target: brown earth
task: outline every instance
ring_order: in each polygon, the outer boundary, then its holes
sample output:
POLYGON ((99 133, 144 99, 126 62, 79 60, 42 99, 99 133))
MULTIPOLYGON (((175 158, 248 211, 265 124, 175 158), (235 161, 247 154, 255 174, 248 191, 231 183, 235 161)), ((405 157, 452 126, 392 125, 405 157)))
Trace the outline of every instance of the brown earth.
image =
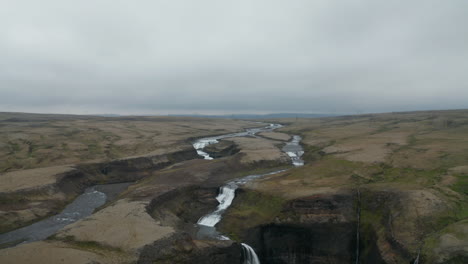
POLYGON ((285 163, 289 161, 289 157, 278 148, 275 141, 261 138, 247 137, 240 137, 238 138, 228 138, 227 140, 233 141, 240 149, 240 153, 244 154, 241 159, 241 162, 246 164, 254 162, 267 161, 276 160, 280 160, 285 163))
POLYGON ((131 263, 135 261, 135 259, 114 249, 102 248, 91 243, 87 244, 83 243, 72 244, 58 241, 42 241, 21 245, 11 248, 1 250, 0 258, 3 263, 27 264, 36 263, 59 264, 68 263, 72 264, 95 263, 110 264, 127 263, 131 263))
POLYGON ((0 113, 0 173, 15 170, 73 164, 89 161, 107 161, 119 158, 146 154, 162 148, 169 148, 189 139, 211 135, 227 134, 238 131, 248 127, 256 127, 260 125, 253 122, 236 120, 192 118, 186 117, 138 117, 134 116, 122 117, 106 117, 10 113, 0 113))
MULTIPOLYGON (((380 114, 312 119, 286 119, 277 121, 289 124, 278 131, 289 135, 298 134, 303 137, 305 166, 296 168, 252 182, 242 189, 220 224, 221 229, 234 240, 250 242, 262 254, 261 246, 279 250, 282 259, 299 258, 279 249, 282 239, 288 237, 288 247, 302 250, 317 261, 333 260, 337 263, 348 263, 354 259, 357 208, 360 208, 360 229, 362 253, 362 263, 410 263, 421 251, 421 263, 464 263, 467 254, 466 233, 468 213, 468 189, 466 181, 468 160, 468 110, 380 114), (324 241, 323 245, 313 242, 305 249, 301 240, 324 241), (255 237, 261 234, 270 243, 262 244, 255 237)), ((49 242, 39 242, 0 251, 0 262, 14 255, 21 259, 45 247, 55 256, 100 262, 129 263, 137 259, 142 263, 170 263, 175 260, 188 264, 191 259, 214 263, 238 263, 232 254, 239 254, 239 245, 235 243, 226 244, 196 239, 192 234, 194 221, 216 206, 214 189, 230 179, 283 166, 288 159, 278 148, 282 144, 276 132, 259 138, 230 138, 240 152, 215 160, 173 160, 160 167, 149 169, 139 157, 118 161, 108 172, 100 164, 84 168, 86 173, 99 171, 101 179, 117 179, 143 171, 138 182, 122 193, 117 201, 108 205, 87 219, 82 220, 63 230, 49 242), (148 227, 149 236, 143 231, 148 227), (19 252, 25 252, 25 256, 19 256, 19 252), (110 173, 104 177, 102 171, 110 173)), ((192 123, 186 123, 183 129, 186 138, 194 133, 224 134, 201 128, 190 130, 192 123)), ((120 120, 123 127, 132 122, 141 130, 141 123, 150 121, 134 120, 120 120)), ((79 120, 79 124, 89 124, 97 120, 79 120)), ((137 152, 145 147, 133 147, 134 155, 141 156, 137 152)), ((117 143, 131 145, 136 141, 129 140, 117 143)), ((174 124, 168 124, 165 132, 170 133, 174 124)), ((261 256, 273 259, 278 256, 265 254, 261 256)), ((178 145, 186 143, 169 138, 178 145)), ((50 122, 66 122, 59 118, 50 122)), ((202 121, 206 124, 217 120, 202 121)))
POLYGON ((270 139, 282 141, 288 141, 291 139, 291 135, 285 134, 286 133, 270 132, 263 132, 258 134, 259 136, 264 137, 270 139))
MULTIPOLYGON (((468 253, 466 249, 467 238, 462 235, 467 226, 466 221, 468 217, 468 186, 466 182, 468 161, 468 110, 455 110, 443 111, 396 113, 314 119, 279 120, 289 124, 278 131, 302 136, 306 153, 304 157, 306 165, 250 183, 247 187, 251 190, 290 201, 311 195, 337 195, 344 187, 355 191, 360 190, 362 198, 361 205, 362 236, 369 237, 375 236, 377 251, 385 263, 407 263, 415 258, 421 249, 422 263, 463 263, 468 253)), ((254 206, 235 211, 232 219, 224 219, 233 226, 243 225, 232 220, 237 216, 262 210, 254 206)), ((323 217, 318 213, 315 217, 318 224, 323 217)), ((268 224, 270 220, 265 219, 263 224, 268 224)), ((267 219, 275 219, 278 214, 267 219)))
POLYGON ((27 189, 31 189, 41 187, 41 186, 54 184, 57 182, 59 175, 72 171, 75 168, 68 166, 53 166, 55 167, 50 167, 17 171, 10 172, 8 173, 0 174, 0 180, 2 183, 0 186, 0 192, 12 192, 27 189))
POLYGON ((47 115, 0 113, 0 147, 0 157, 5 154, 5 159, 0 158, 0 172, 3 164, 8 172, 0 173, 0 232, 5 232, 28 224, 57 212, 67 203, 73 199, 87 187, 93 184, 132 181, 145 177, 153 171, 182 160, 193 159, 198 157, 190 142, 195 137, 236 132, 248 127, 258 126, 257 122, 192 118, 136 117, 108 118, 84 116, 47 115), (87 143, 89 147, 70 151, 65 145, 78 145, 87 143), (104 146, 123 145, 122 152, 112 152, 104 146), (16 167, 8 165, 8 160, 14 160, 16 167), (47 153, 41 153, 44 149, 40 146, 46 146, 47 153), (81 163, 75 164, 67 164, 71 161, 81 163), (50 166, 53 164, 64 164, 68 165, 50 166), (34 169, 16 169, 32 167, 34 169), (73 133, 65 133, 71 129, 73 133), (45 163, 44 159, 52 159, 45 163))

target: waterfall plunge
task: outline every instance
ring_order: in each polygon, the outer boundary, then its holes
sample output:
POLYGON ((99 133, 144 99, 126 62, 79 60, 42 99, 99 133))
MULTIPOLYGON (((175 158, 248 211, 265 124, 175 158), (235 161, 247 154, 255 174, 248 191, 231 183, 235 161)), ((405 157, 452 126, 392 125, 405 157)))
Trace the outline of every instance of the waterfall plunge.
POLYGON ((216 198, 219 203, 217 209, 213 212, 201 218, 197 224, 206 226, 213 227, 220 221, 222 217, 222 213, 230 206, 235 196, 235 192, 238 187, 238 185, 234 183, 230 183, 225 185, 220 188, 220 192, 216 198))
MULTIPOLYGON (((220 221, 222 217, 222 213, 230 206, 235 196, 235 192, 239 185, 232 183, 220 187, 220 193, 216 198, 220 204, 214 212, 203 217, 198 221, 198 224, 206 226, 213 227, 220 221)), ((244 260, 243 263, 246 264, 260 264, 258 257, 253 248, 246 244, 245 243, 241 243, 243 251, 244 260)), ((228 240, 229 238, 225 236, 220 236, 219 239, 228 240)))
MULTIPOLYGON (((246 177, 232 181, 220 188, 220 192, 216 198, 219 204, 215 211, 199 219, 198 224, 200 225, 214 228, 215 225, 222 219, 222 215, 227 208, 231 205, 234 198, 236 189, 241 185, 249 181, 268 175, 279 173, 285 170, 283 170, 257 175, 250 175, 246 177)), ((204 157, 204 159, 213 159, 209 154, 203 151, 206 146, 217 143, 219 139, 230 137, 251 136, 263 130, 266 131, 272 131, 277 128, 281 127, 281 125, 275 124, 270 124, 270 126, 262 129, 250 129, 245 132, 238 133, 210 138, 199 139, 193 145, 199 155, 204 157)), ((287 143, 283 150, 291 159, 294 166, 303 166, 304 162, 300 157, 305 153, 300 145, 301 137, 296 135, 287 143)), ((241 243, 244 259, 243 264, 260 264, 259 258, 252 247, 244 243, 241 243)), ((219 235, 218 233, 217 238, 221 240, 229 240, 228 236, 219 235)))
POLYGON ((244 259, 244 264, 260 264, 258 257, 253 249, 248 245, 244 243, 241 243, 243 249, 244 259))

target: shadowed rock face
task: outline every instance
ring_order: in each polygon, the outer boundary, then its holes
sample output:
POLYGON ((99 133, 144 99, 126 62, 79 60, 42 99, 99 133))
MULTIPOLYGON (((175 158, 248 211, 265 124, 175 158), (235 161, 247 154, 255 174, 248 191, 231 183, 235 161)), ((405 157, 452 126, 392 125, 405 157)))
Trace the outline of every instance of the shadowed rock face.
MULTIPOLYGON (((330 195, 316 195, 295 200, 287 204, 279 217, 272 223, 259 226, 248 232, 245 240, 254 247, 262 263, 280 264, 299 263, 353 263, 356 258, 356 242, 357 223, 355 205, 355 195, 350 193, 330 195)), ((383 263, 374 241, 376 237, 374 230, 368 230, 364 233, 361 233, 360 244, 366 247, 360 247, 360 263, 383 263)))
POLYGON ((221 140, 219 143, 215 144, 208 145, 208 146, 204 148, 204 151, 214 158, 219 158, 233 155, 239 152, 240 150, 237 145, 233 142, 231 141, 221 140))
POLYGON ((151 245, 148 245, 143 248, 137 263, 140 264, 151 264, 155 263, 166 264, 178 263, 183 264, 201 263, 212 264, 241 264, 242 260, 241 245, 231 241, 202 241, 192 240, 189 234, 180 233, 169 238, 157 241, 151 245))
POLYGON ((107 162, 88 163, 75 166, 73 169, 56 175, 50 175, 54 179, 53 183, 40 185, 33 188, 21 189, 8 192, 0 192, 0 233, 6 232, 27 225, 40 219, 57 213, 69 202, 85 190, 85 188, 96 184, 102 184, 128 182, 133 182, 142 178, 152 173, 157 170, 174 163, 197 158, 198 156, 195 150, 191 146, 168 153, 159 155, 151 155, 115 160, 107 162))
POLYGON ((151 202, 147 208, 148 213, 163 223, 176 226, 187 231, 191 231, 194 225, 201 216, 211 211, 213 207, 216 207, 218 203, 215 198, 218 192, 218 188, 203 188, 196 186, 189 186, 189 187, 177 189, 168 192, 151 201, 151 202))
POLYGON ((354 258, 355 238, 355 233, 356 227, 354 223, 348 223, 346 224, 323 224, 296 226, 297 225, 280 225, 274 224, 260 227, 258 231, 259 248, 258 252, 262 263, 282 264, 291 263, 351 263, 354 258))

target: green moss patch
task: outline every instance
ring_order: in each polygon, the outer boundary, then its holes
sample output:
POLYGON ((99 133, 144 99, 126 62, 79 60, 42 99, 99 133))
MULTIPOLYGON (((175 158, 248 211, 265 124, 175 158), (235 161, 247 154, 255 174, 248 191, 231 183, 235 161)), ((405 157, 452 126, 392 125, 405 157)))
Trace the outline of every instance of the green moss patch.
POLYGON ((277 215, 279 215, 286 201, 280 197, 274 196, 251 190, 241 190, 235 199, 232 206, 228 209, 219 225, 218 229, 222 232, 228 235, 231 239, 238 240, 242 237, 247 230, 256 226, 272 222, 277 215))
POLYGON ((451 189, 453 189, 455 191, 468 196, 468 175, 464 174, 460 175, 456 175, 457 179, 457 180, 452 186, 451 184, 451 189))
POLYGON ((110 246, 108 245, 104 245, 95 241, 84 241, 78 240, 73 236, 69 235, 64 237, 59 237, 55 235, 53 235, 49 237, 48 236, 47 240, 52 240, 64 242, 76 248, 88 251, 107 251, 122 252, 122 249, 115 247, 110 246))

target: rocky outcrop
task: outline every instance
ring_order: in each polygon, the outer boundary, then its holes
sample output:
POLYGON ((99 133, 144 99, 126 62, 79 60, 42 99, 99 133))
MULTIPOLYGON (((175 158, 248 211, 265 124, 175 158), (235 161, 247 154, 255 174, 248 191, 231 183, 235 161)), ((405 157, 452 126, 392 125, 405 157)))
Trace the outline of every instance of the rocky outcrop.
POLYGON ((260 226, 246 237, 248 243, 256 248, 262 263, 350 263, 355 258, 356 238, 357 225, 353 203, 355 199, 351 193, 333 195, 323 194, 300 198, 287 203, 280 216, 272 223, 260 226))
POLYGON ((151 201, 147 208, 148 213, 154 218, 170 225, 176 226, 182 229, 193 229, 193 224, 197 222, 200 217, 213 210, 218 204, 216 197, 218 192, 218 188, 204 188, 197 186, 190 186, 188 187, 176 189, 163 194, 151 201))
POLYGON ((204 148, 204 151, 214 158, 219 158, 233 155, 239 152, 240 150, 236 144, 234 142, 225 140, 221 140, 219 143, 215 144, 208 145, 208 146, 204 148))
MULTIPOLYGON (((271 221, 248 229, 238 234, 240 240, 244 241, 255 249, 262 263, 284 264, 289 263, 351 263, 356 260, 358 243, 357 242, 357 196, 353 190, 339 190, 334 193, 325 193, 304 197, 286 202, 278 215, 271 221)), ((374 241, 376 236, 375 232, 367 229, 365 233, 361 232, 359 240, 360 263, 385 263, 382 259, 374 241)), ((228 218, 233 217, 230 212, 227 212, 223 221, 229 221, 229 223, 237 223, 228 218)), ((239 217, 248 212, 238 211, 243 209, 233 205, 239 217)), ((244 190, 247 194, 239 193, 242 202, 242 195, 248 195, 249 190, 244 190)), ((249 212, 256 208, 249 208, 249 212)))
POLYGON ((142 250, 137 264, 151 264, 155 263, 162 264, 170 264, 174 263, 187 264, 196 263, 217 264, 221 263, 226 264, 242 264, 242 256, 240 244, 230 241, 203 241, 193 240, 190 235, 183 233, 179 233, 169 238, 160 240, 150 245, 145 246, 142 250))
POLYGON ((196 152, 190 145, 185 148, 156 155, 147 155, 125 158, 102 163, 89 163, 76 166, 79 170, 91 176, 90 178, 95 182, 102 181, 106 183, 123 182, 135 181, 149 175, 154 171, 175 163, 181 161, 199 158, 198 154, 196 152))
MULTIPOLYGON (((107 162, 88 163, 68 167, 69 169, 57 172, 52 169, 46 176, 48 181, 39 181, 38 184, 25 184, 26 187, 11 188, 0 193, 0 233, 6 232, 29 224, 43 218, 57 213, 69 202, 91 185, 112 183, 129 182, 135 181, 145 177, 157 170, 167 166, 181 161, 199 158, 196 152, 189 144, 188 146, 163 153, 152 154, 115 160, 107 162)), ((23 177, 25 182, 30 177, 28 173, 16 173, 13 180, 21 182, 23 177)))

